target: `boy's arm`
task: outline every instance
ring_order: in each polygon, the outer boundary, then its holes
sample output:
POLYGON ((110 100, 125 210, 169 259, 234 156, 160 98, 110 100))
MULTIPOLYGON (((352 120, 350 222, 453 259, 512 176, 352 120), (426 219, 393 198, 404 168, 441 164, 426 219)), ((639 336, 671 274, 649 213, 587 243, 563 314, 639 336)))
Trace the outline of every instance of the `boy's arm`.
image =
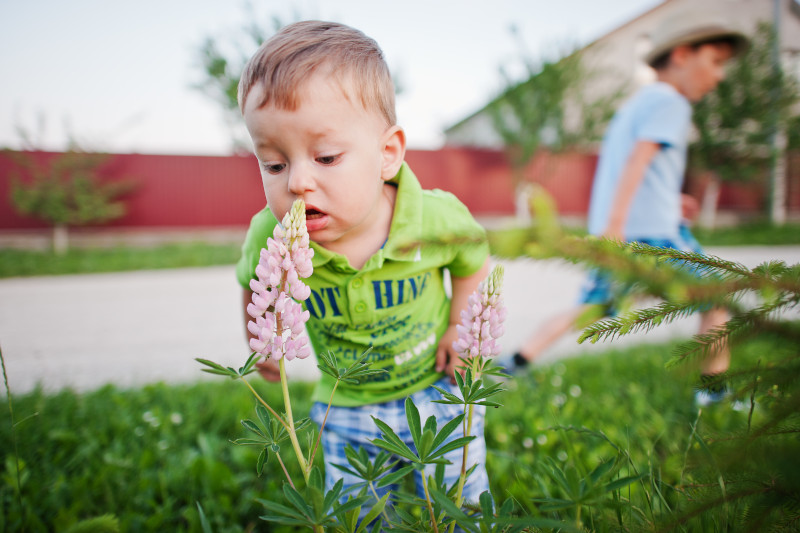
POLYGON ((456 326, 460 323, 460 316, 461 310, 466 309, 469 296, 487 276, 489 272, 489 262, 488 257, 482 267, 472 275, 465 277, 451 277, 452 289, 452 298, 448 329, 439 341, 436 354, 436 371, 445 373, 450 376, 453 383, 455 383, 454 373, 461 361, 458 354, 453 348, 452 344, 457 338, 456 326))
POLYGON ((661 145, 656 142, 640 140, 635 145, 625 165, 614 194, 607 225, 602 236, 620 241, 625 239, 624 231, 633 198, 644 178, 646 170, 653 158, 659 150, 661 145))
MULTIPOLYGON (((263 378, 274 383, 280 381, 280 373, 278 363, 272 359, 267 359, 259 362, 255 365, 258 371, 263 378)), ((252 291, 246 287, 243 291, 243 298, 242 303, 244 311, 244 321, 246 337, 249 346, 249 340, 255 336, 247 329, 247 325, 252 319, 247 312, 247 307, 252 301, 252 291)))

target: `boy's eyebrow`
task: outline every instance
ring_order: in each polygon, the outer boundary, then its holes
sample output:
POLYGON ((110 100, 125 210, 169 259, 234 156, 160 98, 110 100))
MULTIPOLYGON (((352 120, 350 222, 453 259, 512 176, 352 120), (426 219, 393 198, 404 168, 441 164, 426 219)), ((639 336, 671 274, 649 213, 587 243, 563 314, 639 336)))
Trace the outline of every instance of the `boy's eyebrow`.
MULTIPOLYGON (((314 141, 323 140, 327 138, 336 137, 335 130, 328 128, 318 130, 312 130, 305 133, 314 141)), ((268 137, 255 144, 255 148, 261 148, 270 147, 277 143, 273 138, 268 137)), ((283 138, 280 134, 275 135, 275 139, 279 140, 283 138)))

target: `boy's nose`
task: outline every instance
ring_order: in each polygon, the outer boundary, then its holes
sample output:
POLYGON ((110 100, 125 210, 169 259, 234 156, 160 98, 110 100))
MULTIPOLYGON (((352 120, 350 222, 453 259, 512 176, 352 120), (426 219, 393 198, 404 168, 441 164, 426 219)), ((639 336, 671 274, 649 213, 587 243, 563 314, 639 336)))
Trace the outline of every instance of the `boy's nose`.
POLYGON ((299 168, 295 167, 290 172, 288 183, 288 187, 290 192, 297 195, 301 195, 306 192, 312 189, 314 185, 314 179, 309 169, 299 168))

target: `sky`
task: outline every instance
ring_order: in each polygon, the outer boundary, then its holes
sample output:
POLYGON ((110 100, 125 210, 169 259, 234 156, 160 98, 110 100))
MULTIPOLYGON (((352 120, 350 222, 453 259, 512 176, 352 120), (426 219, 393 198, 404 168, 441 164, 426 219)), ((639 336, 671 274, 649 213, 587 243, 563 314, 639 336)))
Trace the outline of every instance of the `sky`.
POLYGON ((334 20, 357 28, 378 41, 402 90, 397 100, 398 120, 406 131, 410 149, 437 149, 443 142, 443 130, 480 109, 505 86, 501 67, 513 78, 522 75, 522 57, 552 58, 570 47, 584 45, 659 4, 660 0, 396 0, 207 0, 0 0, 0 147, 22 148, 22 130, 39 148, 62 151, 73 138, 85 149, 125 153, 222 155, 231 153, 231 131, 220 105, 193 87, 202 79, 197 50, 208 36, 232 50, 249 46, 241 29, 253 19, 266 28, 274 15, 285 21, 307 18, 334 20))

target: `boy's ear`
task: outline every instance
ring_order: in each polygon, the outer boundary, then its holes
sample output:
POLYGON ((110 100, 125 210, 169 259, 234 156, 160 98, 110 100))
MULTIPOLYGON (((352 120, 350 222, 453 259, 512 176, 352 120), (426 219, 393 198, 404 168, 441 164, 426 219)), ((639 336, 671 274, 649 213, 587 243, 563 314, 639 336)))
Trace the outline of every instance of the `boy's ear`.
POLYGON ((404 131, 400 126, 395 125, 389 128, 384 135, 382 145, 382 156, 383 158, 381 176, 382 180, 390 180, 397 174, 404 160, 406 145, 406 139, 404 131))

